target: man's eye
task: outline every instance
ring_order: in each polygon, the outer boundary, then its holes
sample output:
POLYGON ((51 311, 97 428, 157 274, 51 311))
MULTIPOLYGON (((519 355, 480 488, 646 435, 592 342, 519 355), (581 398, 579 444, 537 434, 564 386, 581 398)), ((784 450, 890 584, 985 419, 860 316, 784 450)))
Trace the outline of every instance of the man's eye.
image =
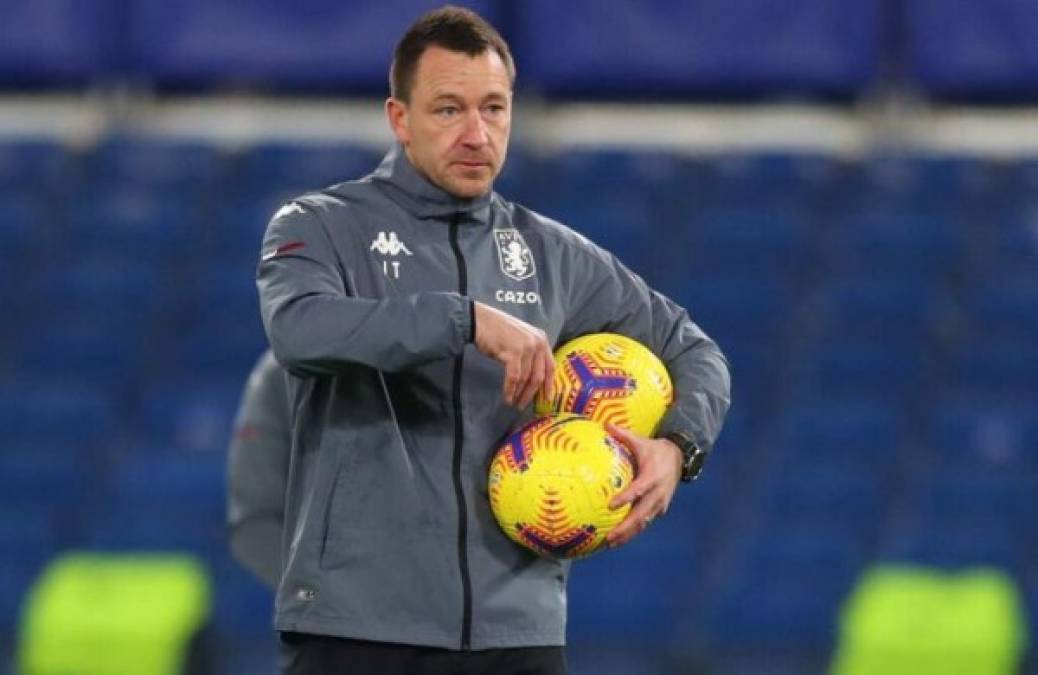
POLYGON ((446 106, 437 109, 436 114, 443 117, 452 117, 458 113, 458 108, 453 106, 446 106))

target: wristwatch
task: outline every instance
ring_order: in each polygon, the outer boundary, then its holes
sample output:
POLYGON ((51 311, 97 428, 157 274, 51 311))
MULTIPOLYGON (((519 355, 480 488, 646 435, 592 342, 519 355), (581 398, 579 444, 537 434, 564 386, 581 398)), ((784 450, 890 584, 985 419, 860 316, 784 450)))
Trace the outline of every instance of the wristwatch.
POLYGON ((692 437, 684 433, 675 431, 667 433, 663 437, 674 443, 682 451, 681 481, 688 482, 696 479, 702 471, 708 452, 702 449, 692 437))

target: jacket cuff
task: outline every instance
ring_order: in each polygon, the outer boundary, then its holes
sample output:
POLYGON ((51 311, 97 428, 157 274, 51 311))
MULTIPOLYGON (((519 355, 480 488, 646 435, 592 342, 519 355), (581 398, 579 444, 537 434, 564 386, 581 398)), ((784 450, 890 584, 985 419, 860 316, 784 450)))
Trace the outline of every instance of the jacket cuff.
POLYGON ((476 334, 476 325, 475 302, 471 297, 469 300, 469 306, 470 328, 468 336, 468 343, 475 344, 476 334))

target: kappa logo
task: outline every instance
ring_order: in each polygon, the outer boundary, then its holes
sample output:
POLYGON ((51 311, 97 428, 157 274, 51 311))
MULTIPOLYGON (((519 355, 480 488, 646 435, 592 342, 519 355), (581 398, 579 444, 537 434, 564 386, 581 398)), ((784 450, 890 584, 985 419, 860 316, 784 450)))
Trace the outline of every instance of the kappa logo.
POLYGON ((522 236, 516 229, 494 230, 495 240, 499 256, 499 261, 502 272, 510 278, 520 282, 535 275, 535 265, 532 253, 522 236))
POLYGON ((377 236, 372 242, 369 250, 377 252, 382 255, 395 256, 402 254, 409 256, 413 255, 412 253, 403 242, 399 240, 395 231, 389 231, 388 234, 384 231, 380 231, 377 236))

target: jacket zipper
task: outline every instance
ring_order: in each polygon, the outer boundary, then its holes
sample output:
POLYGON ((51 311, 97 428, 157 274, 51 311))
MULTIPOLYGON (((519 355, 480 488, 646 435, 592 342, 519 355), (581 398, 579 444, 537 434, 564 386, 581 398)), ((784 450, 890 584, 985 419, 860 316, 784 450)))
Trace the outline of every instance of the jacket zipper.
MULTIPOLYGON (((460 646, 463 651, 471 649, 472 592, 467 549, 467 535, 468 523, 466 499, 462 483, 463 417, 461 391, 464 360, 464 351, 455 359, 453 379, 454 445, 453 450, 452 467, 454 487, 458 506, 458 557, 463 590, 463 616, 460 646)), ((467 296, 467 271, 465 261, 458 240, 458 228, 461 214, 455 214, 452 218, 449 232, 450 242, 458 267, 459 293, 463 296, 467 296)))

